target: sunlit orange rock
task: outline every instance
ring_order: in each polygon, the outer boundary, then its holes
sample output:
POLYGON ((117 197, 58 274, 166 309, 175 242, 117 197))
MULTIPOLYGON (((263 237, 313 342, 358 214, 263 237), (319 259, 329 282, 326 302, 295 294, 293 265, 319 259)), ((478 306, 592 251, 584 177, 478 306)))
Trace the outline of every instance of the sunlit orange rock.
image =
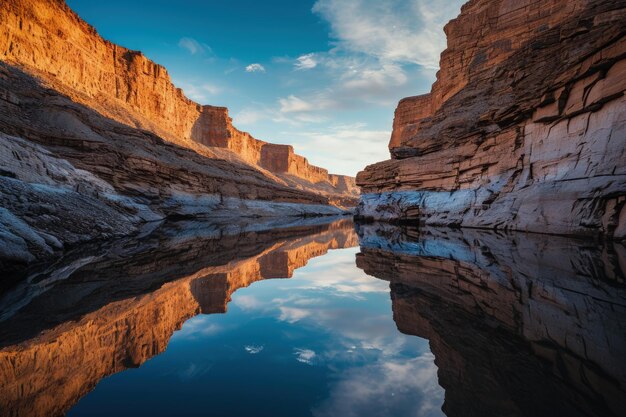
MULTIPOLYGON (((34 0, 9 0, 0 11, 0 60, 15 64, 45 80, 57 90, 111 118, 134 127, 148 130, 176 144, 197 149, 196 143, 230 150, 246 162, 268 169, 273 165, 260 165, 262 148, 269 144, 235 128, 226 108, 199 104, 187 98, 181 89, 174 86, 166 69, 150 60, 138 51, 132 51, 101 38, 93 27, 86 23, 62 1, 34 0)), ((322 182, 331 183, 326 170, 308 164, 305 158, 295 154, 276 152, 273 158, 282 158, 280 163, 288 167, 271 172, 290 174, 313 183, 322 182)), ((271 153, 281 145, 272 145, 267 149, 271 153)))
POLYGON ((93 28, 83 21, 62 1, 32 0, 9 0, 0 7, 0 193, 2 241, 0 247, 0 269, 14 271, 39 260, 49 259, 75 245, 89 241, 134 234, 146 223, 171 218, 293 217, 347 214, 357 201, 358 191, 353 178, 328 174, 327 170, 312 165, 289 146, 265 142, 235 128, 226 108, 194 103, 174 86, 166 70, 136 51, 132 51, 102 39, 93 28))

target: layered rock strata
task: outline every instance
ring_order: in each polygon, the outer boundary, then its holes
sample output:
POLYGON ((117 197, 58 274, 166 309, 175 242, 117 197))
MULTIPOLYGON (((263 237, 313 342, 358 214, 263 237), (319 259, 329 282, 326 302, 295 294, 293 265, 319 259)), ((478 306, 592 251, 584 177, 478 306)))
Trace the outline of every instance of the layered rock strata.
POLYGON ((282 145, 274 145, 254 138, 248 133, 240 131, 233 126, 227 108, 198 104, 187 98, 181 89, 174 86, 166 69, 145 57, 141 52, 130 50, 102 39, 93 27, 87 24, 61 0, 9 0, 0 11, 0 60, 17 65, 43 79, 56 89, 108 117, 125 124, 152 132, 161 137, 176 144, 197 149, 196 143, 231 151, 244 161, 278 174, 290 174, 314 184, 320 182, 331 184, 327 170, 309 164, 305 158, 291 152, 286 154, 282 145), (261 164, 262 153, 275 160, 285 169, 272 170, 272 165, 261 164))
POLYGON ((623 358, 626 353, 626 286, 626 248, 619 243, 598 244, 557 237, 518 234, 502 235, 474 230, 401 229, 393 226, 366 225, 359 227, 361 253, 357 255, 357 265, 367 273, 391 283, 394 318, 400 331, 428 339, 438 367, 439 383, 446 391, 443 409, 448 416, 621 416, 626 408, 626 369, 623 358))
POLYGON ((48 258, 57 252, 95 238, 101 239, 135 233, 146 222, 157 221, 170 217, 253 217, 337 214, 343 211, 330 205, 328 197, 296 189, 277 182, 245 163, 205 157, 190 149, 169 143, 149 132, 135 129, 103 117, 96 112, 40 85, 38 81, 14 68, 0 62, 0 97, 9 97, 0 101, 0 159, 2 166, 0 173, 0 228, 3 243, 0 247, 0 264, 31 262, 48 258))
POLYGON ((0 408, 5 416, 62 416, 104 377, 141 364, 164 351, 172 335, 188 319, 198 314, 224 313, 234 291, 263 279, 291 277, 295 269, 304 265, 310 259, 332 249, 356 246, 358 241, 351 223, 344 220, 330 224, 292 225, 276 229, 265 229, 271 225, 252 224, 239 226, 227 225, 209 227, 205 224, 177 223, 138 241, 121 240, 104 247, 70 253, 56 265, 30 276, 28 282, 2 295, 0 317, 0 408))
POLYGON ((146 223, 181 217, 267 217, 335 215, 354 205, 358 191, 352 178, 332 175, 295 154, 292 147, 259 141, 233 127, 226 108, 198 105, 173 86, 165 69, 151 62, 139 53, 127 50, 104 40, 61 1, 11 0, 0 7, 0 267, 5 271, 45 260, 86 241, 139 233, 146 223))
POLYGON ((389 147, 393 159, 369 166, 356 177, 364 193, 357 211, 359 217, 386 220, 404 220, 416 223, 519 230, 544 233, 591 235, 599 234, 620 239, 626 237, 626 75, 626 8, 620 0, 561 0, 472 0, 464 5, 459 16, 445 26, 449 47, 441 54, 440 69, 430 94, 402 99, 397 108, 389 147))

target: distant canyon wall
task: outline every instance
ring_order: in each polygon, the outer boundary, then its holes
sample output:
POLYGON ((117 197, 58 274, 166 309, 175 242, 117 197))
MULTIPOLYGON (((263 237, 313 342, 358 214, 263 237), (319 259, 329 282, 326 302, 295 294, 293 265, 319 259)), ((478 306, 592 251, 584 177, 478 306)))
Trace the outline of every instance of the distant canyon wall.
MULTIPOLYGON (((16 64, 46 80, 55 88, 108 117, 134 127, 148 130, 176 144, 193 147, 195 143, 231 150, 245 161, 273 172, 289 174, 311 182, 331 182, 327 170, 311 165, 305 158, 294 153, 292 147, 267 143, 235 128, 226 108, 199 104, 187 98, 181 89, 174 86, 166 69, 148 59, 140 52, 130 50, 112 43, 100 37, 94 28, 85 22, 61 0, 13 0, 4 3, 0 11, 0 59, 9 63, 16 64)), ((354 181, 347 176, 346 181, 354 181)))
POLYGON ((448 47, 441 55, 440 70, 429 94, 402 99, 397 107, 389 146, 392 159, 369 166, 356 177, 363 194, 358 211, 359 217, 431 224, 519 230, 565 234, 599 234, 626 239, 626 34, 626 4, 619 0, 472 0, 463 6, 460 15, 445 26, 448 47))

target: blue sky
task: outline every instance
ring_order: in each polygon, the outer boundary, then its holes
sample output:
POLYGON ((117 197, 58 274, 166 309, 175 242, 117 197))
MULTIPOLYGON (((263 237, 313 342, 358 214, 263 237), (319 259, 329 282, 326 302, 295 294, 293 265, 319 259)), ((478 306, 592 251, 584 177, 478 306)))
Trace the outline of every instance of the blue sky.
POLYGON ((387 147, 396 103, 403 97, 428 92, 435 77, 440 52, 445 48, 444 24, 458 14, 462 1, 430 0, 269 0, 265 1, 167 0, 67 0, 68 4, 84 19, 95 27, 103 37, 131 49, 140 50, 151 59, 167 68, 176 84, 191 98, 201 103, 229 107, 235 126, 263 140, 291 145, 311 162, 335 173, 354 175, 368 164, 389 158, 387 147))

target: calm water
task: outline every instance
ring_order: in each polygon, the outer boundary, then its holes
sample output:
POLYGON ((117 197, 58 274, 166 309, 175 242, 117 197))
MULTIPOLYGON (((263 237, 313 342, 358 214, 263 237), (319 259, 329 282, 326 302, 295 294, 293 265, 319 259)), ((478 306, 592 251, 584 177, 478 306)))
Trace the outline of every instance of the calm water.
POLYGON ((488 416, 623 415, 626 408, 626 300, 624 277, 626 250, 620 245, 539 236, 503 235, 474 231, 402 229, 386 225, 354 225, 345 219, 325 225, 322 219, 290 224, 211 225, 181 222, 148 232, 141 238, 82 248, 53 264, 34 271, 0 296, 0 412, 8 416, 179 415, 251 416, 488 416))

